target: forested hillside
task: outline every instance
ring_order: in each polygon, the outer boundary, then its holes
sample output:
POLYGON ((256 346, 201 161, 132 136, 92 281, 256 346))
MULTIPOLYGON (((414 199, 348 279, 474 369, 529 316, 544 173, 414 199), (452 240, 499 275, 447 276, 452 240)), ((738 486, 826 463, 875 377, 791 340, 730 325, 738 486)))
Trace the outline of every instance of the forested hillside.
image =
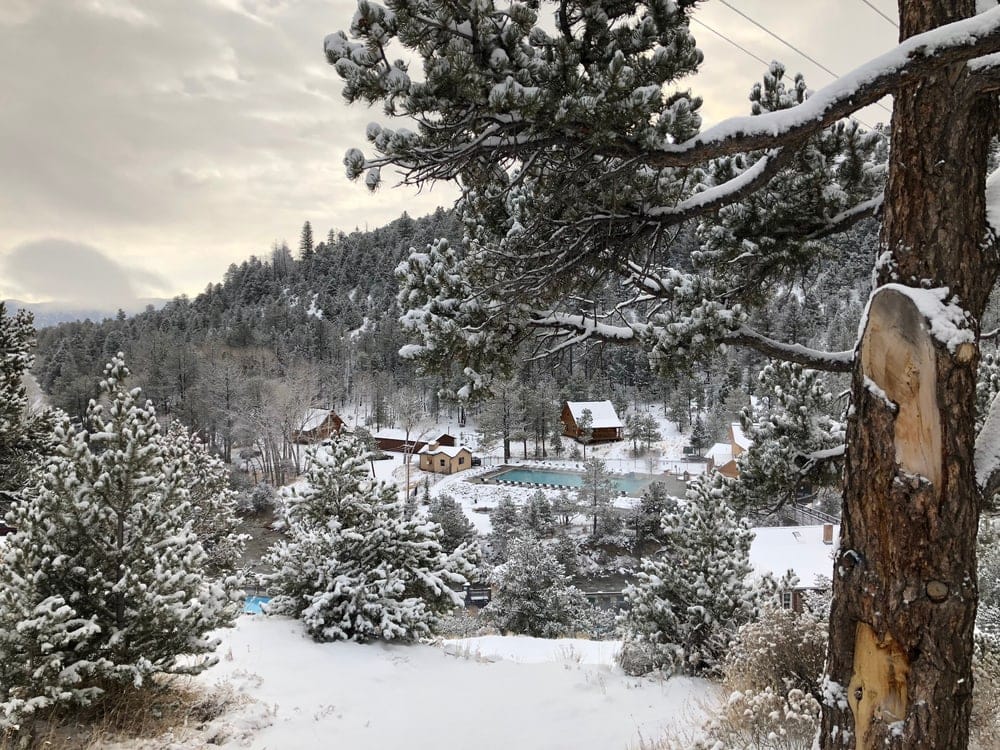
POLYGON ((178 297, 164 306, 129 318, 121 313, 114 319, 68 323, 40 330, 35 375, 54 404, 77 416, 95 394, 96 380, 106 359, 121 350, 159 413, 174 416, 210 436, 225 453, 232 444, 233 412, 255 403, 261 407, 295 391, 297 400, 340 406, 359 391, 369 396, 387 387, 392 375, 408 378, 413 375, 397 356, 401 341, 396 323, 394 269, 414 245, 419 246, 439 236, 456 237, 459 231, 453 213, 442 211, 417 221, 405 215, 384 228, 346 235, 332 231, 317 243, 309 226, 304 227, 295 252, 284 244, 274 246, 266 257, 254 256, 229 268, 224 278, 194 298, 178 297))
MULTIPOLYGON (((418 410, 436 417, 441 407, 437 392, 449 384, 439 376, 421 376, 398 352, 407 341, 399 325, 396 268, 414 250, 422 250, 439 237, 448 239, 452 247, 461 248, 462 224, 453 212, 443 210, 418 220, 405 215, 382 228, 347 235, 331 231, 317 242, 307 221, 294 251, 284 244, 229 268, 224 278, 194 298, 178 297, 160 309, 106 320, 66 323, 40 330, 34 374, 54 404, 77 416, 84 412, 106 361, 120 350, 159 413, 185 422, 229 461, 234 447, 254 444, 278 456, 296 420, 311 406, 333 407, 350 421, 376 428, 394 425, 406 402, 416 401, 418 410)), ((703 369, 666 379, 655 375, 639 349, 590 343, 562 348, 555 356, 537 360, 526 341, 511 384, 528 384, 523 395, 501 388, 501 410, 482 404, 486 424, 502 421, 507 401, 545 401, 515 429, 509 422, 495 426, 498 437, 532 442, 543 451, 554 423, 553 404, 562 399, 612 398, 619 404, 659 402, 684 429, 698 412, 708 414, 707 439, 718 438, 746 396, 759 388, 756 376, 765 361, 757 354, 732 350, 703 369)), ((769 329, 781 333, 785 340, 837 349, 853 346, 856 320, 868 293, 867 269, 875 252, 874 224, 861 223, 830 257, 839 256, 837 264, 820 258, 792 287, 770 290, 774 301, 764 311, 769 329)), ((611 284, 595 291, 611 301, 622 292, 611 284)), ((693 241, 687 232, 677 237, 678 248, 693 241)), ((276 467, 273 480, 283 479, 276 467)))

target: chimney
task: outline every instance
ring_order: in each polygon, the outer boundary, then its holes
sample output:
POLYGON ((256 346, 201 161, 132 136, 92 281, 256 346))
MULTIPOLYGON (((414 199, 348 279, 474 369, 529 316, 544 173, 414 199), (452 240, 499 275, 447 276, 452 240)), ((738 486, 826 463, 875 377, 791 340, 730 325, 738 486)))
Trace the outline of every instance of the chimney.
POLYGON ((823 525, 823 543, 829 545, 833 544, 833 523, 827 523, 823 525))

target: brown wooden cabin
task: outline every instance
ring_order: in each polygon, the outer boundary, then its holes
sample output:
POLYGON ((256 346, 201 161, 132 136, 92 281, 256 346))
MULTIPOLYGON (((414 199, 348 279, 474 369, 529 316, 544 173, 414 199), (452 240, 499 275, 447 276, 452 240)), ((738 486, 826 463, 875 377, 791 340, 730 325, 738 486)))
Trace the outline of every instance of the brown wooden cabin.
POLYGON ((472 464, 472 452, 465 446, 446 446, 433 442, 419 451, 419 469, 426 471, 445 474, 452 474, 471 468, 472 464))
POLYGON ((299 425, 298 429, 292 431, 291 440, 298 443, 308 443, 319 442, 340 433, 344 427, 345 423, 334 411, 327 409, 312 408, 307 411, 299 425))
POLYGON ((591 436, 591 442, 605 442, 623 440, 624 426, 610 401, 580 402, 572 402, 566 401, 563 406, 560 418, 564 429, 564 435, 579 441, 581 432, 578 423, 582 419, 584 410, 589 410, 593 418, 591 436))

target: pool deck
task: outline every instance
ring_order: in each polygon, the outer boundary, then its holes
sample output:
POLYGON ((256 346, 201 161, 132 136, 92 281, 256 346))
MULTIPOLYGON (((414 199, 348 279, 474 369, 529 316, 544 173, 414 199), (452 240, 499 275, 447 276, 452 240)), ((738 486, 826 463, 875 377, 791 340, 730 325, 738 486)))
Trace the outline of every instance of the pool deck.
MULTIPOLYGON (((578 477, 582 476, 583 471, 545 465, 516 465, 504 464, 493 469, 479 477, 477 481, 503 486, 510 486, 545 489, 579 489, 579 485, 506 480, 502 479, 502 475, 511 471, 537 471, 552 474, 561 474, 578 477)), ((683 483, 682 479, 669 473, 659 474, 647 474, 636 472, 619 473, 615 472, 607 472, 610 479, 648 480, 646 486, 655 481, 665 482, 669 485, 679 482, 683 483)), ((622 489, 622 495, 627 493, 622 489)))

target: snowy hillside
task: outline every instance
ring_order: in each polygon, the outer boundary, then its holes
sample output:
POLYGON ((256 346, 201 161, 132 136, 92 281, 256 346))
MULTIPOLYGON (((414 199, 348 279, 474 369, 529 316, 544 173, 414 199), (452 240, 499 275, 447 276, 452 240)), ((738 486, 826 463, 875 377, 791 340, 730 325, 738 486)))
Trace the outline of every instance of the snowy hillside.
POLYGON ((663 680, 629 677, 613 664, 615 643, 497 636, 444 642, 440 645, 316 643, 308 639, 299 622, 277 617, 244 616, 233 630, 222 631, 221 662, 198 679, 207 686, 229 685, 246 700, 240 708, 217 719, 205 729, 155 741, 143 747, 199 748, 220 742, 222 747, 288 750, 333 747, 355 750, 402 748, 409 750, 520 749, 624 750, 661 736, 669 727, 689 731, 702 723, 703 705, 715 703, 716 688, 706 681, 688 678, 663 680))

